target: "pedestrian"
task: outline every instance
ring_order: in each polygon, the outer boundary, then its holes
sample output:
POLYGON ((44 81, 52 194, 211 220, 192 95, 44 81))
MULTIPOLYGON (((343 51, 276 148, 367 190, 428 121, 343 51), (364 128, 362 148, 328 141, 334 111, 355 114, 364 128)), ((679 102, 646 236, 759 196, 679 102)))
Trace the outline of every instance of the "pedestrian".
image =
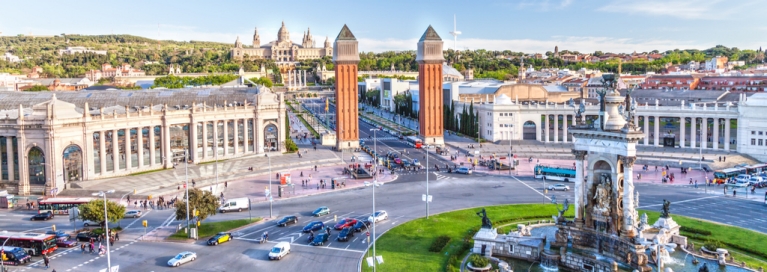
POLYGON ((114 238, 110 238, 109 240, 110 246, 114 246, 114 243, 115 239, 114 238))
POLYGON ((92 254, 93 254, 94 250, 94 244, 92 240, 89 245, 89 253, 92 254))
POLYGON ((81 254, 84 254, 85 253, 85 249, 86 247, 84 243, 83 244, 82 243, 80 247, 81 251, 81 254))
POLYGON ((49 259, 47 255, 45 254, 43 254, 43 258, 45 267, 46 269, 49 268, 49 259))
POLYGON ((134 208, 138 207, 138 205, 137 201, 134 201, 134 208))
POLYGON ((128 194, 127 198, 127 202, 129 205, 130 201, 130 197, 128 194))
POLYGON ((736 197, 736 191, 737 190, 733 189, 733 197, 736 197))
POLYGON ((114 234, 115 240, 119 241, 119 233, 116 233, 114 234))
POLYGON ((723 157, 723 162, 726 162, 726 156, 723 157))
POLYGON ((228 182, 225 182, 225 188, 229 187, 228 186, 228 182))

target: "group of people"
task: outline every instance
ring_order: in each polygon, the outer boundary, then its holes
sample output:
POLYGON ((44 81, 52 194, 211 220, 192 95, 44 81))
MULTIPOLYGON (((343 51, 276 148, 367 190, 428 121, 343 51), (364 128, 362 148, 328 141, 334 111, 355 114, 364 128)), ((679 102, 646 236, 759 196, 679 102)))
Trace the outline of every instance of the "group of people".
MULTIPOLYGON (((94 254, 94 249, 98 248, 98 255, 100 256, 106 253, 105 247, 103 243, 106 239, 105 235, 101 234, 95 238, 91 238, 87 246, 90 254, 94 254), (98 245, 95 244, 98 243, 98 245)), ((108 241, 110 246, 114 246, 114 242, 119 240, 119 233, 111 233, 108 241)), ((81 254, 85 254, 86 250, 86 243, 80 244, 81 254)))
MULTIPOLYGON (((145 210, 152 209, 167 209, 173 206, 178 197, 176 197, 170 201, 166 201, 164 197, 160 196, 156 201, 146 200, 135 200, 133 204, 135 208, 141 208, 145 210)), ((127 198, 128 206, 130 203, 130 197, 127 198)))

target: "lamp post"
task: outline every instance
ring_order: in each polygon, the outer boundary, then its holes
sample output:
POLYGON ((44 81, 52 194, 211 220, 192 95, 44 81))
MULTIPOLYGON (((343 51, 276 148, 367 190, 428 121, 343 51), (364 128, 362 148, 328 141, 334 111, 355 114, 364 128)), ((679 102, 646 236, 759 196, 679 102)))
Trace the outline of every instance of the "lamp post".
MULTIPOLYGON (((6 271, 4 267, 4 263, 1 259, 0 261, 0 271, 6 271)), ((15 236, 16 235, 11 235, 3 242, 2 247, 4 248, 5 245, 9 239, 15 236)), ((7 233, 7 231, 3 231, 3 233, 7 233)))
MULTIPOLYGON (((123 199, 127 196, 131 194, 132 193, 127 193, 122 196, 121 197, 118 203, 119 205, 123 199)), ((128 204, 127 202, 126 207, 129 207, 129 203, 128 204)), ((120 221, 118 221, 118 226, 120 226, 120 221)), ((134 188, 134 192, 135 194, 135 190, 134 188)))
POLYGON ((423 146, 426 159, 426 167, 425 165, 426 171, 426 196, 425 200, 426 204, 426 217, 428 220, 429 216, 429 168, 429 164, 428 160, 429 158, 428 153, 428 149, 432 146, 430 145, 425 145, 423 146))
MULTIPOLYGON (((188 180, 189 182, 188 173, 188 149, 185 149, 184 152, 185 172, 185 182, 186 208, 186 212, 187 230, 189 230, 189 223, 190 219, 189 212, 189 195, 188 180)), ((188 235, 191 235, 191 231, 187 231, 188 235)))
MULTIPOLYGON (((700 133, 699 134, 699 167, 702 171, 703 170, 702 165, 702 149, 704 142, 703 143, 704 138, 702 134, 704 130, 701 126, 703 125, 703 120, 701 120, 701 124, 699 126, 700 133)), ((697 120, 696 121, 697 123, 697 120)))
POLYGON ((106 195, 108 193, 113 193, 116 191, 114 190, 109 190, 105 192, 101 191, 97 193, 93 193, 92 195, 97 196, 101 196, 103 197, 104 207, 104 215, 105 231, 107 240, 106 245, 106 250, 108 266, 108 271, 111 271, 111 263, 109 239, 111 237, 109 233, 108 220, 107 204, 106 195))
POLYGON ((269 166, 269 186, 268 193, 269 191, 268 198, 270 210, 270 217, 271 219, 273 214, 272 199, 272 183, 271 185, 272 180, 271 176, 272 172, 270 156, 269 158, 268 154, 264 154, 266 155, 264 156, 268 158, 269 166))
MULTIPOLYGON (((376 215, 375 217, 376 212, 375 203, 376 205, 375 196, 375 190, 376 186, 378 186, 376 177, 373 182, 373 211, 372 215, 373 219, 372 221, 373 251, 373 258, 375 259, 376 253, 376 227, 375 229, 376 221, 376 215)), ((376 131, 381 129, 376 128, 369 130, 374 132, 374 150, 377 150, 377 136, 376 131)), ((374 174, 377 178, 377 158, 373 158, 375 162, 373 167, 374 169, 374 174)), ((373 264, 373 271, 376 271, 376 265, 374 259, 373 264)))

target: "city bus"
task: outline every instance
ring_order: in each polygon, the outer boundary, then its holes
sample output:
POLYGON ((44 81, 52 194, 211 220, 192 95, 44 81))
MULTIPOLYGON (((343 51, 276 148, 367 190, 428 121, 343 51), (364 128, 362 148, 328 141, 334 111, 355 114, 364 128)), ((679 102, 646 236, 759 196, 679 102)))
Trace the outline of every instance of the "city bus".
POLYGON ((69 213, 69 209, 94 200, 93 198, 50 198, 39 201, 38 206, 38 213, 46 213, 50 211, 55 215, 66 215, 69 213))
POLYGON ((420 149, 422 146, 422 140, 415 136, 409 136, 405 138, 408 143, 412 146, 413 146, 417 149, 420 149))
POLYGON ((542 179, 545 177, 546 180, 553 180, 569 182, 575 182, 576 172, 575 168, 567 167, 561 167, 541 165, 536 165, 534 169, 534 177, 537 179, 542 179))
POLYGON ((6 241, 5 246, 16 247, 21 248, 31 256, 38 256, 42 254, 47 254, 51 253, 57 249, 56 239, 56 235, 52 234, 34 233, 13 232, 3 231, 0 234, 0 240, 6 241))
POLYGON ((734 180, 738 175, 746 173, 746 169, 742 168, 727 168, 729 169, 718 170, 714 172, 714 182, 718 184, 722 184, 726 183, 727 179, 732 179, 734 180))
POLYGON ((754 165, 748 166, 746 168, 746 174, 753 175, 758 175, 763 172, 766 172, 767 170, 767 164, 758 164, 754 165))

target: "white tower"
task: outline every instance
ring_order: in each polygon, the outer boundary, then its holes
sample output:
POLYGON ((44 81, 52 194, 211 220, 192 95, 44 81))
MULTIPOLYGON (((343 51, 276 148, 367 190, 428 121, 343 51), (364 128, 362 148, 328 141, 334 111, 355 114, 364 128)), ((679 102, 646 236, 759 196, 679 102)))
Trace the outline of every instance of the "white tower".
POLYGON ((457 50, 457 36, 463 33, 460 33, 462 32, 457 30, 456 21, 456 17, 454 14, 454 28, 452 32, 449 33, 454 37, 454 50, 457 50))

